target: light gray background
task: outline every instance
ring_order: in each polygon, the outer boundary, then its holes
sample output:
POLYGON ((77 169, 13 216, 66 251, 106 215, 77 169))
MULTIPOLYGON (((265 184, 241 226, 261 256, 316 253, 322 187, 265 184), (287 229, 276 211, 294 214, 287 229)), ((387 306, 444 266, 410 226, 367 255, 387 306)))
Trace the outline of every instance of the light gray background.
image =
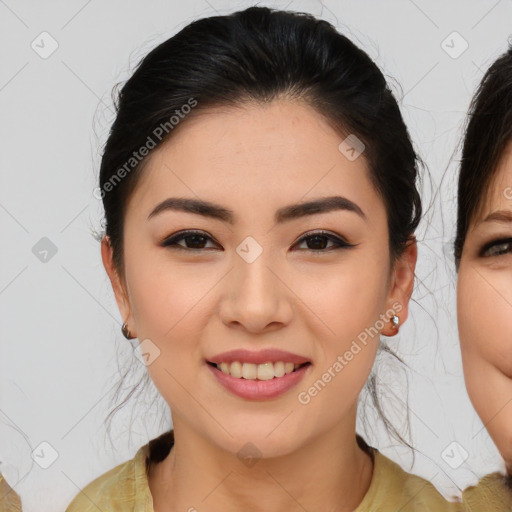
MULTIPOLYGON (((216 0, 172 1, 0 1, 0 125, 2 185, 0 189, 0 217, 3 245, 0 275, 1 346, 0 431, 0 469, 22 497, 25 512, 62 510, 83 486, 107 470, 133 456, 137 448, 167 428, 160 422, 163 400, 147 414, 144 402, 134 410, 134 423, 129 434, 131 405, 118 416, 114 424, 115 451, 105 438, 104 419, 109 409, 109 392, 119 379, 118 366, 137 363, 119 329, 121 320, 91 230, 101 228, 101 202, 93 196, 103 142, 114 116, 110 96, 114 83, 126 79, 141 56, 194 19, 247 7, 253 3, 216 0), (58 49, 45 60, 31 48, 31 43, 42 45, 40 33, 46 31, 58 42, 58 49), (43 236, 51 240, 58 252, 43 263, 31 250, 43 236), (38 462, 50 459, 53 448, 59 456, 46 470, 38 462)), ((414 446, 419 450, 413 467, 409 452, 393 446, 380 427, 366 435, 368 441, 405 468, 431 481, 448 497, 491 471, 504 469, 498 453, 471 406, 464 387, 455 316, 455 274, 450 259, 454 220, 457 159, 456 148, 471 95, 487 66, 505 49, 512 32, 512 0, 466 1, 427 0, 263 2, 259 4, 306 11, 329 20, 370 54, 392 81, 417 149, 429 167, 431 180, 424 183, 425 200, 434 202, 419 230, 418 285, 410 319, 390 342, 409 363, 410 412, 414 446), (456 30, 470 46, 458 58, 448 55, 441 45, 456 30), (442 453, 454 440, 469 453, 468 459, 454 470, 442 453)), ((400 409, 401 383, 390 365, 381 364, 380 377, 398 396, 387 407, 400 409)), ((457 53, 464 43, 456 37, 445 42, 457 53)), ((137 376, 146 370, 141 364, 137 376)))

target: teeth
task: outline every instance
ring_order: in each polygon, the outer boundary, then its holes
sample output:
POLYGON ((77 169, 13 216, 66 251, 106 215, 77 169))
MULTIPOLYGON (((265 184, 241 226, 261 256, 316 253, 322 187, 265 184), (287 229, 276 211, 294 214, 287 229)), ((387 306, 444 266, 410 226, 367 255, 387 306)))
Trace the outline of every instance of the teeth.
POLYGON ((270 380, 276 377, 281 377, 292 372, 301 365, 288 362, 279 361, 274 363, 268 362, 262 364, 242 363, 237 361, 230 364, 225 362, 216 365, 216 367, 224 373, 230 375, 235 378, 243 378, 249 380, 270 380))

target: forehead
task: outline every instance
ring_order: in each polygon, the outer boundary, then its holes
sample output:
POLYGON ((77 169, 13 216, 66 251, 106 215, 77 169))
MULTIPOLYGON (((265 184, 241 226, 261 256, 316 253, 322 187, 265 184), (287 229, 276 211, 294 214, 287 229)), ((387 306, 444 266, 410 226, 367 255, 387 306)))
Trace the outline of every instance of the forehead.
POLYGON ((277 205, 286 202, 339 193, 358 203, 366 204, 366 209, 382 211, 384 207, 371 182, 364 153, 354 160, 349 160, 339 148, 345 137, 337 132, 325 118, 305 103, 280 100, 266 105, 250 104, 240 107, 207 109, 184 121, 166 142, 152 153, 135 193, 142 202, 155 203, 168 195, 196 196, 200 198, 215 198, 217 202, 233 205, 238 202, 241 210, 250 201, 256 203, 273 202, 277 205))

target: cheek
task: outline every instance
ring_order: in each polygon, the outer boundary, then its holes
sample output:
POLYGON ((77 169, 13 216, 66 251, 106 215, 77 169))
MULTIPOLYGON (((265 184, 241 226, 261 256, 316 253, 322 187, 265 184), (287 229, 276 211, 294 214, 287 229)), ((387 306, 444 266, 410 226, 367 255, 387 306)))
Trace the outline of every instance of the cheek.
POLYGON ((377 261, 362 257, 358 262, 356 257, 352 265, 340 269, 339 273, 327 275, 324 285, 324 293, 318 297, 319 307, 327 308, 330 315, 340 323, 344 325, 362 328, 368 327, 368 322, 374 322, 377 316, 384 311, 386 305, 387 291, 387 275, 382 264, 377 261))
POLYGON ((197 342, 201 337, 208 320, 208 294, 218 280, 218 276, 207 273, 203 274, 171 265, 166 261, 153 260, 152 264, 146 264, 149 258, 132 258, 126 271, 133 317, 137 328, 137 334, 142 351, 149 349, 151 361, 147 368, 153 382, 164 398, 170 404, 177 399, 183 391, 183 385, 196 374, 198 366, 202 360, 201 346, 197 342))
POLYGON ((312 333, 320 349, 318 353, 321 359, 318 371, 328 369, 341 355, 344 361, 343 377, 336 379, 340 384, 342 380, 360 381, 362 387, 373 364, 380 338, 380 332, 385 325, 380 316, 386 309, 387 287, 387 276, 378 265, 364 262, 359 269, 360 262, 346 269, 342 268, 328 272, 321 278, 317 276, 315 288, 310 287, 308 282, 303 282, 297 292, 300 297, 304 297, 307 305, 300 314, 301 320, 312 333))
MULTIPOLYGON (((192 271, 191 267, 185 268, 170 264, 166 259, 161 257, 155 258, 150 255, 132 258, 126 270, 127 278, 129 285, 130 301, 139 339, 148 338, 158 340, 167 340, 175 337, 175 333, 183 330, 187 325, 187 316, 192 314, 196 322, 206 317, 200 314, 201 302, 215 283, 215 276, 210 273, 201 273, 201 271, 192 271)), ((196 329, 202 327, 196 324, 196 329)), ((180 335, 182 340, 183 331, 180 335)))
POLYGON ((501 273, 491 272, 484 269, 477 270, 470 267, 462 270, 459 274, 457 305, 458 325, 463 358, 467 361, 471 358, 480 358, 490 363, 506 375, 512 378, 512 275, 505 276, 501 273))

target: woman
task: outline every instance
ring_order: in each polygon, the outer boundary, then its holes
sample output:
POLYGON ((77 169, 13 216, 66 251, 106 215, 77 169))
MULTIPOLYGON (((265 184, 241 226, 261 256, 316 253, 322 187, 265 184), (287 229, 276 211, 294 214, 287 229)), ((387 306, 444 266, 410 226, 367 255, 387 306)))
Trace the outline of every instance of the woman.
MULTIPOLYGON (((123 335, 140 340, 142 358, 155 385, 171 409, 174 429, 140 448, 135 457, 96 479, 75 497, 67 512, 95 510, 234 510, 461 511, 464 504, 446 501, 429 482, 403 470, 355 433, 358 396, 368 379, 379 347, 379 335, 394 336, 407 317, 417 255, 414 233, 422 210, 416 186, 417 158, 396 102, 381 72, 369 57, 327 23, 311 16, 254 7, 234 14, 198 20, 147 54, 120 93, 117 114, 106 145, 100 169, 100 191, 105 209, 106 231, 100 249, 123 320, 123 335)), ((473 488, 463 496, 479 505, 473 488)))
POLYGON ((455 259, 458 270, 457 302, 460 339, 466 385, 473 405, 504 458, 508 474, 512 476, 512 47, 487 70, 472 102, 463 147, 459 180, 457 232, 455 244, 455 259))

